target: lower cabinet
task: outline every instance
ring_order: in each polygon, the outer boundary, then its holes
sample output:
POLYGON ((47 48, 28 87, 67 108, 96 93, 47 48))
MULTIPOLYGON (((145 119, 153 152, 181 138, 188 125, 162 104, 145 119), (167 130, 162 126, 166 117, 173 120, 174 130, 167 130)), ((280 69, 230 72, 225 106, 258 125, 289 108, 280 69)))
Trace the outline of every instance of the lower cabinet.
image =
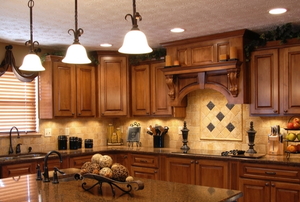
POLYGON ((22 175, 31 174, 35 172, 36 170, 36 164, 35 162, 32 162, 28 163, 22 163, 18 164, 4 165, 1 167, 1 178, 12 177, 14 177, 22 175))
POLYGON ((80 169, 84 163, 89 162, 91 162, 91 159, 93 155, 86 155, 86 156, 70 157, 69 163, 69 167, 72 168, 78 168, 80 169))
POLYGON ((300 169, 296 167, 282 166, 255 164, 242 164, 240 168, 239 189, 243 192, 244 196, 241 198, 241 202, 280 202, 284 201, 293 202, 300 202, 300 169))
POLYGON ((130 164, 131 162, 130 171, 130 175, 132 175, 134 177, 152 179, 158 180, 160 179, 159 172, 159 159, 158 155, 147 155, 135 154, 131 154, 130 157, 130 164))
POLYGON ((285 201, 288 202, 299 202, 300 200, 300 184, 287 183, 275 181, 261 180, 254 179, 240 178, 240 189, 243 193, 244 195, 241 201, 246 202, 281 202, 285 201))
POLYGON ((161 161, 164 161, 164 176, 162 179, 167 181, 183 183, 190 184, 195 184, 204 186, 208 186, 222 188, 229 188, 229 170, 228 161, 209 160, 205 159, 187 158, 170 157, 166 157, 161 161))

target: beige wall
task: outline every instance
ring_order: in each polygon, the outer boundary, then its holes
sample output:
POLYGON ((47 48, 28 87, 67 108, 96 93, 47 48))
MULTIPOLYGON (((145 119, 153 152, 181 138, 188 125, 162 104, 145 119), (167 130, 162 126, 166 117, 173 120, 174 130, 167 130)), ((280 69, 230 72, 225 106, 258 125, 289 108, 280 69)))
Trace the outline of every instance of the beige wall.
MULTIPOLYGON (((249 115, 249 105, 236 105, 230 110, 225 106, 227 101, 223 95, 213 90, 197 90, 188 95, 187 115, 184 119, 166 118, 129 118, 111 119, 107 118, 71 119, 40 120, 40 130, 43 136, 33 137, 23 137, 19 139, 13 137, 13 144, 14 150, 17 143, 22 143, 22 152, 25 152, 30 145, 34 151, 38 151, 42 149, 50 150, 57 149, 57 136, 65 134, 65 128, 70 128, 70 136, 77 136, 85 139, 90 138, 94 139, 94 146, 106 145, 106 128, 109 123, 113 123, 115 127, 123 127, 123 139, 126 140, 126 133, 128 126, 134 122, 139 122, 141 125, 141 139, 142 146, 148 147, 152 147, 153 143, 153 137, 145 133, 148 126, 156 124, 169 127, 170 129, 165 138, 165 147, 178 148, 182 147, 182 136, 178 134, 178 126, 183 126, 183 121, 187 121, 187 126, 189 130, 188 144, 191 149, 201 149, 218 150, 222 151, 234 149, 239 149, 248 150, 248 145, 247 130, 249 130, 250 121, 254 121, 254 129, 257 131, 255 141, 255 149, 259 152, 265 153, 267 148, 267 136, 270 131, 270 126, 277 125, 284 127, 290 117, 254 117, 249 115), (44 137, 44 132, 45 128, 52 128, 52 137, 44 137), (226 129, 227 123, 232 123, 236 128, 230 132, 226 129), (218 122, 215 116, 221 111, 225 118, 218 122), (211 132, 206 128, 209 123, 215 124, 215 129, 211 132), (215 104, 214 110, 208 110, 207 105, 210 101, 215 104)), ((15 56, 17 64, 21 65, 23 55, 27 54, 27 47, 14 47, 13 52, 15 56)), ((0 138, 0 155, 8 153, 9 140, 6 136, 5 138, 0 138)), ((0 44, 0 57, 4 58, 5 46, 6 44, 0 44)))

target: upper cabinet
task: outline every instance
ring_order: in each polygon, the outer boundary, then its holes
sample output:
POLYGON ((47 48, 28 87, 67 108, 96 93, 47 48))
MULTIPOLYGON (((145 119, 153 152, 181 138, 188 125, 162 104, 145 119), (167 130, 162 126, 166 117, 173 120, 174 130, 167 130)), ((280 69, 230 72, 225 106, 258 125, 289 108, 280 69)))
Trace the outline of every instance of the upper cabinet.
POLYGON ((206 89, 208 88, 216 90, 223 94, 227 99, 229 103, 237 104, 248 103, 250 102, 250 98, 248 82, 248 70, 246 67, 244 52, 244 45, 252 38, 256 37, 256 34, 248 30, 239 30, 230 32, 194 38, 171 42, 163 43, 161 45, 167 48, 167 53, 172 59, 172 61, 178 60, 180 65, 179 67, 174 67, 164 68, 163 71, 165 75, 166 82, 169 88, 168 94, 171 100, 169 104, 177 109, 186 107, 186 95, 191 92, 198 89, 206 89), (231 60, 223 61, 222 59, 227 59, 233 59, 231 60))
POLYGON ((132 94, 131 98, 132 102, 132 116, 172 116, 172 109, 169 103, 168 90, 165 80, 164 74, 161 70, 165 67, 165 63, 161 61, 153 61, 149 62, 144 62, 138 65, 131 66, 131 86, 132 94))
POLYGON ((250 113, 254 115, 287 115, 300 114, 300 92, 297 87, 300 86, 300 70, 299 66, 300 62, 300 46, 298 40, 298 45, 291 42, 295 42, 293 40, 282 46, 271 47, 274 42, 258 50, 253 52, 251 58, 251 98, 250 113))
POLYGON ((127 56, 116 52, 110 51, 103 52, 99 51, 98 54, 98 61, 99 61, 97 78, 98 82, 98 104, 99 112, 100 116, 128 116, 128 107, 129 103, 128 98, 129 93, 128 74, 127 56))
POLYGON ((47 56, 44 65, 46 71, 40 72, 39 89, 40 87, 39 94, 40 118, 43 119, 51 119, 55 117, 95 117, 96 111, 95 67, 91 65, 78 65, 62 63, 61 60, 63 58, 56 56, 47 56))

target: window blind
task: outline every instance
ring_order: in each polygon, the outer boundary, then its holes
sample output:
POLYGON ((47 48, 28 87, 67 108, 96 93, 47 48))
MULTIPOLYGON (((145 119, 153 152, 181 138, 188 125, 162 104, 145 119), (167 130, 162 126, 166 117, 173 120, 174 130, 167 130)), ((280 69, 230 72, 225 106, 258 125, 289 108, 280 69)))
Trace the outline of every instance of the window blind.
POLYGON ((12 126, 16 126, 20 132, 36 132, 36 78, 31 82, 22 82, 17 79, 13 73, 8 71, 0 77, 0 133, 9 132, 12 126))

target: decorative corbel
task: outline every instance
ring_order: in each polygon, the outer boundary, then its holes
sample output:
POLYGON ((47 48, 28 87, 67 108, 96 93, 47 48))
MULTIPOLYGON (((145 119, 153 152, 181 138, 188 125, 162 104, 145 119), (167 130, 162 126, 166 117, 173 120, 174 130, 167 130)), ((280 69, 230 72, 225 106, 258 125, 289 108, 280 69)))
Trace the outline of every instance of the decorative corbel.
POLYGON ((175 87, 173 79, 173 75, 165 75, 166 79, 166 83, 169 89, 169 90, 168 94, 171 99, 174 100, 175 98, 175 87))
POLYGON ((238 81, 240 70, 240 68, 234 68, 236 69, 231 69, 227 70, 227 74, 229 81, 229 87, 228 89, 231 93, 233 97, 237 97, 238 93, 238 81))

